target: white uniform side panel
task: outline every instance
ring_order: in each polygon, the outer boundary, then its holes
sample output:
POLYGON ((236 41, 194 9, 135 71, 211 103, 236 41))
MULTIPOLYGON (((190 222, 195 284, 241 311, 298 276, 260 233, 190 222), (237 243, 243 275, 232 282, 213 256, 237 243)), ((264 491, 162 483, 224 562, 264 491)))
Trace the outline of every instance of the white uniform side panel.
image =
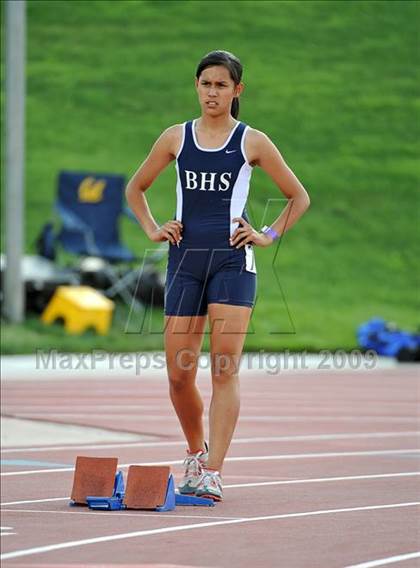
POLYGON ((176 186, 176 220, 182 222, 183 200, 183 195, 180 176, 179 171, 178 162, 176 162, 177 183, 176 186))
MULTIPOLYGON (((233 218, 242 216, 243 211, 247 201, 249 190, 250 180, 252 172, 252 168, 246 161, 240 169, 235 185, 232 190, 232 194, 230 208, 230 237, 239 225, 239 223, 231 221, 233 218)), ((253 246, 249 244, 244 246, 245 254, 245 270, 249 272, 256 273, 256 267, 253 246)))
POLYGON ((251 244, 246 244, 245 247, 245 261, 246 259, 245 269, 247 272, 251 272, 255 274, 257 273, 255 259, 255 255, 253 247, 251 244))
POLYGON ((243 211, 246 204, 249 191, 249 187, 252 171, 252 167, 245 163, 244 163, 240 170, 234 186, 233 185, 230 207, 230 236, 231 236, 240 223, 236 222, 232 222, 233 218, 242 216, 243 211))
POLYGON ((183 123, 182 128, 182 138, 180 147, 178 152, 176 156, 176 160, 175 165, 177 177, 176 192, 177 205, 176 206, 176 220, 181 222, 182 220, 183 200, 183 196, 180 176, 179 172, 178 159, 183 149, 185 140, 185 135, 186 123, 183 123))

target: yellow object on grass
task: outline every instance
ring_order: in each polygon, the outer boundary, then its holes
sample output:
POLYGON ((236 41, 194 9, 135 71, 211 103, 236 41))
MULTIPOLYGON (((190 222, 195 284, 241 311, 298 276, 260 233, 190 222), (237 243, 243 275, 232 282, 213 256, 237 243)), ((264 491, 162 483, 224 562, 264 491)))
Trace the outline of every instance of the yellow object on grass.
POLYGON ((106 335, 111 324, 114 307, 114 302, 107 298, 102 294, 90 287, 86 286, 59 286, 56 290, 52 298, 42 314, 41 318, 44 323, 49 324, 53 323, 56 319, 60 318, 64 319, 66 331, 70 334, 80 334, 90 327, 94 327, 97 333, 102 335, 106 335))

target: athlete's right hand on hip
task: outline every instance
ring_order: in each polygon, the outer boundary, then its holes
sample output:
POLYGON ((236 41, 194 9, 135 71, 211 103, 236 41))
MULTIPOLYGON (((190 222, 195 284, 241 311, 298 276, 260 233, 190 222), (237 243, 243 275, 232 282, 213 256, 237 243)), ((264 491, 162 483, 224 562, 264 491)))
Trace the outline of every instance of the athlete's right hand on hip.
POLYGON ((182 222, 175 220, 170 220, 163 225, 157 229, 150 235, 150 239, 155 242, 169 241, 171 244, 179 246, 179 243, 183 238, 181 234, 183 227, 182 222))

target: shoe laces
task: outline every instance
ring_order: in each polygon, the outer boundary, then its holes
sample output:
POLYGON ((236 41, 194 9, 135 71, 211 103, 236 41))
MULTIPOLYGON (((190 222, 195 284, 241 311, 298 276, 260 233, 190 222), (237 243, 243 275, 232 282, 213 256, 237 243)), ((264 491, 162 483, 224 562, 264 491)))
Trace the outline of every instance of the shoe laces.
POLYGON ((203 452, 199 452, 196 454, 188 455, 184 460, 183 464, 185 467, 185 476, 187 477, 193 475, 200 475, 202 471, 202 464, 199 459, 203 452))
POLYGON ((218 490, 221 491, 222 487, 221 486, 220 473, 217 471, 204 471, 201 481, 202 484, 212 486, 218 490))

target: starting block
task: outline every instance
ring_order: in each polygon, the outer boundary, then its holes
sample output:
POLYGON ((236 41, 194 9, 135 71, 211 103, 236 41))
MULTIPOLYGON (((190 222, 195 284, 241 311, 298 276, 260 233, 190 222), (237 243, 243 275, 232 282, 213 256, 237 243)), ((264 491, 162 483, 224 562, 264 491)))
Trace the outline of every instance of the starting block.
POLYGON ((214 501, 211 499, 192 496, 185 496, 175 492, 175 485, 173 476, 170 471, 170 467, 166 466, 141 466, 133 465, 129 467, 128 473, 126 493, 123 501, 125 508, 132 509, 149 509, 161 512, 167 512, 175 509, 176 505, 191 505, 214 506, 214 501))
POLYGON ((133 509, 150 510, 160 512, 173 511, 177 505, 192 506, 215 506, 214 500, 208 498, 180 494, 175 491, 174 479, 169 466, 143 466, 133 465, 129 467, 126 488, 124 488, 124 481, 122 471, 117 472, 117 458, 97 458, 77 457, 75 473, 70 505, 81 504, 87 504, 91 510, 114 510, 133 509))
POLYGON ((133 465, 128 468, 127 485, 123 503, 127 508, 134 509, 157 509, 165 506, 166 502, 168 480, 170 475, 170 468, 167 466, 143 466, 133 465))
POLYGON ((124 495, 124 483, 122 470, 117 473, 118 458, 89 457, 77 456, 70 505, 88 504, 88 496, 92 494, 105 498, 119 498, 124 495))
POLYGON ((91 287, 85 286, 59 286, 41 316, 42 321, 46 324, 52 324, 57 318, 62 318, 65 323, 65 330, 70 334, 79 334, 84 332, 88 328, 92 326, 100 335, 106 335, 109 329, 111 322, 115 303, 91 287))

